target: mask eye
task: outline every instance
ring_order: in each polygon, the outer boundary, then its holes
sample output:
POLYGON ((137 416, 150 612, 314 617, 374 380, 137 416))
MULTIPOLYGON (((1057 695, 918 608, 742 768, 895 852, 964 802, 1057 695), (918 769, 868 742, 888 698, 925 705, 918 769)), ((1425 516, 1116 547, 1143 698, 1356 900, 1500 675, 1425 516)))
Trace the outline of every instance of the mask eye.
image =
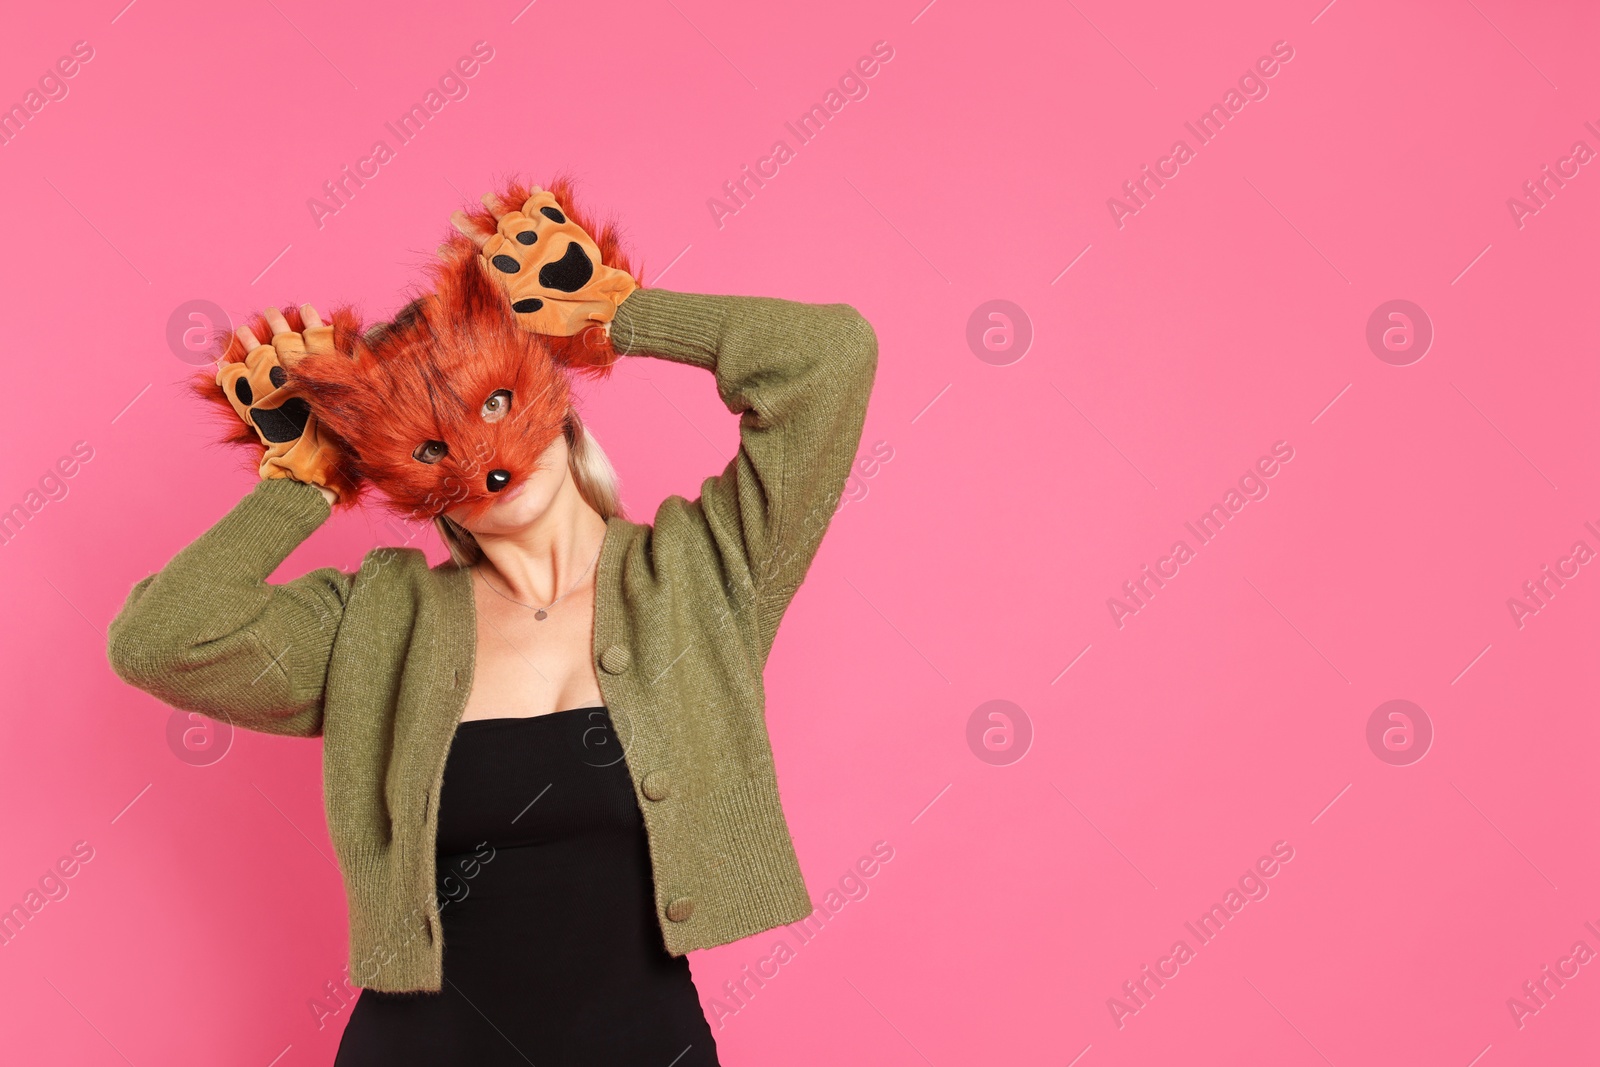
POLYGON ((510 390, 503 389, 493 392, 484 403, 481 409, 482 418, 487 422, 496 422, 503 418, 510 410, 513 395, 510 390))
POLYGON ((443 441, 429 440, 418 446, 412 453, 413 457, 419 461, 428 464, 435 464, 448 455, 448 447, 443 441))

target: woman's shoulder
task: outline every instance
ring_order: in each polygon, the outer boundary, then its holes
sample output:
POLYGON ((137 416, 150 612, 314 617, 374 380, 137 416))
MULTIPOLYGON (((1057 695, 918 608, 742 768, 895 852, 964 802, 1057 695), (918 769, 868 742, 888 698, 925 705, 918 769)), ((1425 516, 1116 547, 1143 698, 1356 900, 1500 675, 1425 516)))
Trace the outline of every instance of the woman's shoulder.
POLYGON ((449 558, 430 566, 425 552, 419 548, 395 546, 378 546, 367 552, 354 576, 356 583, 368 586, 384 586, 396 584, 415 584, 426 581, 448 580, 458 568, 449 558))

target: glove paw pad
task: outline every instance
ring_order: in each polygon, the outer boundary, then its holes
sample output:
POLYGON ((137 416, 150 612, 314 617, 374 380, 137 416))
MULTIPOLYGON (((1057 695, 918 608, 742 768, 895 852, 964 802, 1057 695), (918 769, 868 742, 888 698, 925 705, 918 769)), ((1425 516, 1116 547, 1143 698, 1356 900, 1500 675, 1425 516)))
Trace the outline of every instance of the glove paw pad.
POLYGON ((304 398, 293 397, 274 408, 251 408, 249 415, 250 421, 254 424, 264 441, 270 444, 280 444, 296 440, 304 434, 311 416, 310 405, 304 398))
MULTIPOLYGON (((334 446, 314 415, 309 400, 293 393, 288 369, 307 356, 337 353, 332 324, 277 333, 265 342, 258 341, 241 359, 235 353, 242 350, 236 337, 226 341, 214 377, 215 392, 208 394, 226 402, 240 419, 243 435, 229 438, 242 442, 253 439, 263 446, 256 469, 261 478, 285 477, 330 489, 342 502, 346 497, 353 503, 361 488, 344 473, 338 447, 334 446)), ((258 339, 265 325, 264 319, 254 329, 258 339)))
POLYGON ((502 214, 494 222, 495 232, 479 251, 482 261, 505 291, 520 324, 528 331, 552 337, 574 337, 593 327, 611 322, 619 304, 639 286, 627 271, 606 265, 602 250, 578 221, 562 208, 553 192, 533 186, 521 207, 502 214))

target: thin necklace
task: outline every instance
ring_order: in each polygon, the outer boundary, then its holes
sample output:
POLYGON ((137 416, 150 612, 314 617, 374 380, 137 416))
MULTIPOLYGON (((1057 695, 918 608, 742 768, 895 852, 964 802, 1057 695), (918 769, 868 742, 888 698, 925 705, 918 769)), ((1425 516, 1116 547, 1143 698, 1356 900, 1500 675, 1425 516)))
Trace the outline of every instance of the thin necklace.
POLYGON ((534 619, 541 621, 547 618, 549 609, 575 589, 594 565, 604 545, 604 539, 602 539, 601 549, 597 549, 596 555, 591 562, 568 589, 542 608, 523 603, 511 597, 494 586, 481 571, 476 571, 484 584, 501 597, 519 606, 535 611, 534 619))

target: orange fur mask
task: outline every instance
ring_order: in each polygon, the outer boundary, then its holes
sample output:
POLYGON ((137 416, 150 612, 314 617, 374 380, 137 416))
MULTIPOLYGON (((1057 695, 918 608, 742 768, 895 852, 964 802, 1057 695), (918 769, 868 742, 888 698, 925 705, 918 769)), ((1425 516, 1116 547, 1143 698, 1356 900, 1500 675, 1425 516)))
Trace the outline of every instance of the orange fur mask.
MULTIPOLYGON (((495 502, 500 493, 521 485, 538 468, 540 457, 563 431, 571 399, 571 374, 605 378, 617 358, 607 330, 597 325, 572 338, 536 335, 520 326, 502 288, 488 274, 474 242, 455 233, 426 270, 433 288, 403 307, 393 320, 366 330, 349 306, 332 311, 334 353, 305 355, 287 364, 286 396, 303 396, 325 432, 340 451, 340 506, 351 506, 369 485, 383 495, 389 508, 412 520, 426 520, 448 511, 469 522, 495 502)), ((571 204, 570 183, 560 178, 549 187, 572 220, 593 236, 605 264, 633 275, 610 224, 596 231, 571 204)), ((528 197, 527 187, 514 181, 499 194, 503 203, 522 204, 528 197)), ((194 384, 199 393, 227 407, 227 398, 209 377, 194 384)), ((228 440, 259 445, 253 431, 236 419, 228 440)), ((494 230, 494 218, 485 210, 470 214, 486 232, 494 230)), ((245 348, 233 339, 222 358, 243 359, 245 348)), ((265 341, 268 329, 259 315, 251 325, 265 341)), ((301 329, 298 313, 284 309, 292 329, 301 329)))

